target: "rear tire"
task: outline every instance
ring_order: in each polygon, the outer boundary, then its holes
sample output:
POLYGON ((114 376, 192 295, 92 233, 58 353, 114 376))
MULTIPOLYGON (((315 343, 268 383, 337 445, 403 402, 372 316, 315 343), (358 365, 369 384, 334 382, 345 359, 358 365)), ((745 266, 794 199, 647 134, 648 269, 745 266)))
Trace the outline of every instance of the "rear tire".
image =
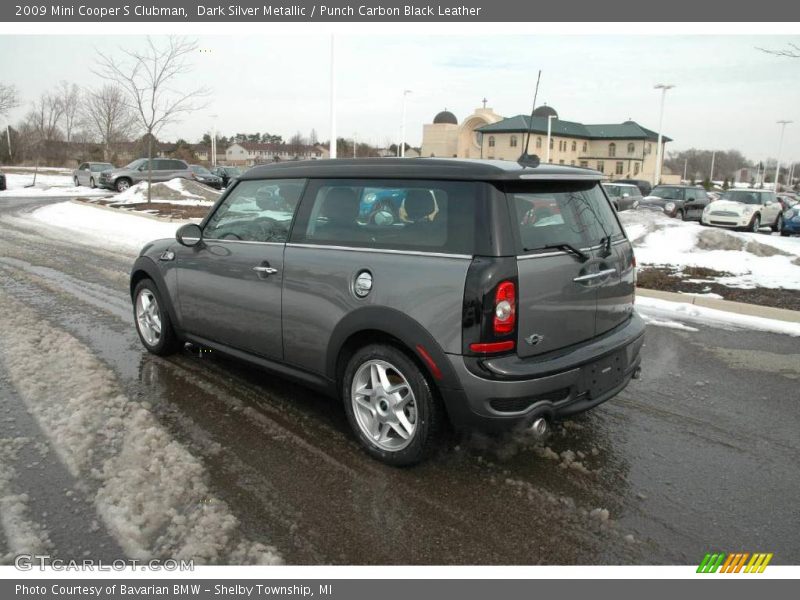
POLYGON ((92 178, 94 177, 90 178, 90 186, 92 189, 96 188, 96 186, 94 178, 92 178))
POLYGON ((79 181, 76 175, 75 177, 73 177, 74 186, 77 187, 79 187, 79 181))
POLYGON ((435 444, 442 419, 442 409, 424 374, 412 359, 398 348, 385 344, 371 344, 357 350, 350 358, 343 374, 341 392, 347 418, 359 442, 372 457, 392 466, 408 466, 418 463, 429 455, 435 444))
POLYGON ((686 216, 684 211, 682 210, 678 210, 676 216, 678 218, 683 221, 686 221, 686 216))
POLYGON ((783 219, 782 214, 779 213, 774 224, 773 224, 771 228, 773 232, 779 232, 782 230, 783 224, 783 219))
POLYGON ((173 328, 169 314, 156 285, 151 279, 144 279, 137 284, 133 294, 134 304, 133 310, 136 329, 142 343, 149 352, 161 356, 165 356, 175 352, 181 347, 173 328))

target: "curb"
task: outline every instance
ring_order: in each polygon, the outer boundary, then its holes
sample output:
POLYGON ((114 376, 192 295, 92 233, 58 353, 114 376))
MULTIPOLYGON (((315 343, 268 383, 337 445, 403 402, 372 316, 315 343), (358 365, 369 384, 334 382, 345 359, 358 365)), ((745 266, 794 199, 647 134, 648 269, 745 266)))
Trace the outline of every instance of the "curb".
POLYGON ((76 204, 113 212, 117 214, 126 214, 163 222, 183 223, 194 222, 190 219, 180 219, 155 215, 139 211, 116 208, 113 208, 96 203, 83 201, 77 198, 73 198, 68 201, 76 204))
POLYGON ((713 298, 655 290, 646 289, 636 287, 636 294, 645 297, 650 297, 669 301, 695 305, 733 313, 759 317, 795 323, 800 323, 800 311, 776 308, 713 298))

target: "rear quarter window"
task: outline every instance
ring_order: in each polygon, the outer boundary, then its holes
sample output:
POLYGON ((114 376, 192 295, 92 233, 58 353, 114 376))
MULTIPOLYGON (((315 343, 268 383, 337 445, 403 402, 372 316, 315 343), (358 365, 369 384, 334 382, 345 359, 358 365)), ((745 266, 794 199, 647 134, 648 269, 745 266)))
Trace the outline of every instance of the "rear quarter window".
POLYGON ((462 254, 473 254, 476 223, 475 213, 478 184, 472 182, 407 180, 344 180, 319 180, 311 183, 305 196, 292 235, 291 242, 364 248, 462 254))

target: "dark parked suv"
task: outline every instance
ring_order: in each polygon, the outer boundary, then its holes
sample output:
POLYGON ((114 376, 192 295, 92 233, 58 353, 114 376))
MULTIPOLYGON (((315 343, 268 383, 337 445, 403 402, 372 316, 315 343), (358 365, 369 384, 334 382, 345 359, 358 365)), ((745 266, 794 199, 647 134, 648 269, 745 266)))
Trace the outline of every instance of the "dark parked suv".
POLYGON ((550 420, 590 409, 619 393, 638 372, 645 325, 634 309, 635 262, 632 248, 600 183, 602 173, 554 165, 523 167, 513 162, 429 159, 370 159, 282 163, 252 168, 226 191, 202 223, 181 226, 174 239, 157 240, 144 247, 133 267, 130 283, 136 327, 147 350, 164 355, 189 342, 243 359, 341 398, 353 431, 370 454, 392 465, 419 462, 431 448, 444 418, 457 427, 498 431, 520 426, 542 433, 550 420), (365 195, 400 190, 404 198, 402 219, 369 219, 359 210, 365 195))

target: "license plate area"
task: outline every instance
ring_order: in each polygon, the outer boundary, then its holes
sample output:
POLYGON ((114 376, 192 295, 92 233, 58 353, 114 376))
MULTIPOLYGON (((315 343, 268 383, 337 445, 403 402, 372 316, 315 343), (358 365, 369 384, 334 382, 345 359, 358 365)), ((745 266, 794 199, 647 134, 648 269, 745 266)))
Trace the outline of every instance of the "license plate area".
POLYGON ((626 365, 626 353, 623 351, 619 351, 591 364, 584 366, 582 370, 582 384, 583 391, 588 392, 589 398, 596 398, 616 387, 623 382, 626 365))

